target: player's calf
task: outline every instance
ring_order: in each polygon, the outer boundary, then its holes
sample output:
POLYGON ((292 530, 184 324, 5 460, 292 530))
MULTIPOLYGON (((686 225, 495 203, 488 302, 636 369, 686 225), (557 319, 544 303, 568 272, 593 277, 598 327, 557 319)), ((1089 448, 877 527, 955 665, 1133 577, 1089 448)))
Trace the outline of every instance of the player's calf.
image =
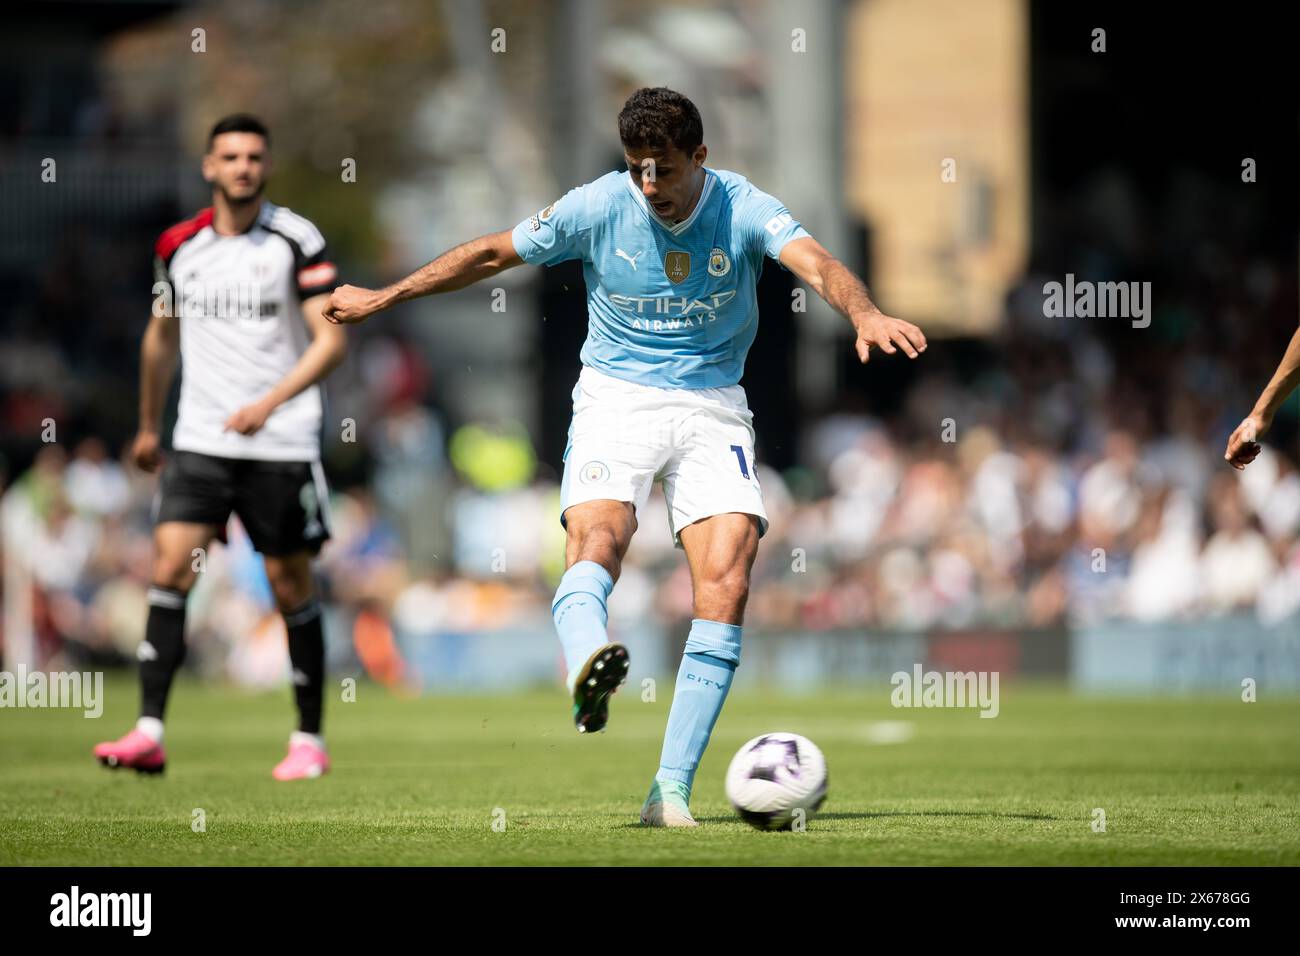
POLYGON ((149 611, 144 639, 137 648, 142 692, 141 715, 135 728, 117 740, 102 742, 94 747, 94 755, 101 765, 114 769, 125 768, 144 773, 161 773, 165 767, 165 754, 162 746, 163 732, 162 719, 173 680, 185 657, 184 635, 186 596, 184 591, 156 584, 148 590, 149 611))
POLYGON ((298 731, 291 737, 289 753, 274 770, 274 777, 283 780, 318 777, 328 770, 329 762, 321 735, 324 704, 325 648, 321 605, 315 593, 312 570, 312 551, 304 550, 286 555, 264 555, 264 562, 271 586, 286 627, 294 697, 298 716, 298 731))
POLYGON ((607 632, 608 613, 606 603, 615 581, 607 569, 595 561, 583 560, 572 565, 562 577, 552 605, 552 612, 565 657, 568 689, 573 701, 572 714, 576 728, 581 734, 603 730, 608 720, 608 699, 626 679, 630 663, 627 650, 623 645, 609 640, 607 632))
POLYGON ((641 813, 642 823, 654 826, 694 826, 695 822, 687 809, 695 775, 731 686, 740 657, 743 629, 738 625, 695 618, 685 648, 671 706, 658 770, 641 813))

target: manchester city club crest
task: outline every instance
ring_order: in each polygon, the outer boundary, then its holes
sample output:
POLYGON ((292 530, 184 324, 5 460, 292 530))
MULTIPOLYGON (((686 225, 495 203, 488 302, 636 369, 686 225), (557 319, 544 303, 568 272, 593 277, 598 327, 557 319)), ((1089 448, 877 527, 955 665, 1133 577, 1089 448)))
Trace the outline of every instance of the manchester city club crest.
POLYGON ((722 277, 729 273, 731 266, 730 260, 723 249, 719 247, 714 247, 710 253, 707 268, 708 273, 712 276, 717 277, 722 277))
POLYGON ((674 284, 679 284, 689 277, 691 267, 690 262, 690 253, 683 251, 670 251, 665 254, 664 267, 666 276, 674 284))
POLYGON ((602 462, 598 461, 590 461, 582 466, 579 473, 581 481, 586 484, 602 483, 608 480, 610 476, 609 468, 602 462))

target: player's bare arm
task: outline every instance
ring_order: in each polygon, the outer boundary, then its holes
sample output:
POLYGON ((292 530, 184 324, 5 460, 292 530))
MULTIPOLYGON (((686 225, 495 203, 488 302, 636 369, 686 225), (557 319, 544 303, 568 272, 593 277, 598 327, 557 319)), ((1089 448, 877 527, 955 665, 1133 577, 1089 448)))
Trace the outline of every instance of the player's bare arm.
POLYGON ((1235 468, 1241 470, 1258 456, 1261 450, 1258 441, 1270 428, 1277 410, 1287 398, 1300 384, 1300 328, 1292 338, 1274 375, 1259 397, 1251 413, 1234 431, 1230 437, 1225 452, 1225 460, 1235 468))
POLYGON ((913 360, 927 347, 925 336, 915 324, 883 314, 873 303, 862 280, 810 236, 789 241, 780 252, 781 263, 806 283, 833 308, 848 318, 856 333, 855 347, 861 363, 867 363, 871 347, 877 347, 887 354, 893 354, 900 349, 913 360))
POLYGON ((153 315, 146 328, 141 348, 139 420, 138 430, 132 446, 132 458, 137 467, 150 472, 156 469, 160 460, 160 431, 163 408, 177 365, 179 350, 179 322, 173 315, 153 315))
POLYGON ((323 379, 341 363, 346 353, 346 335, 344 330, 326 320, 323 312, 329 300, 329 295, 319 294, 302 302, 303 317, 312 337, 311 343, 288 373, 268 392, 256 401, 239 409, 228 418, 224 427, 244 435, 252 435, 258 431, 277 407, 323 379))
POLYGON ((324 312, 325 318, 335 324, 359 323, 369 316, 401 302, 429 295, 459 290, 522 263, 513 245, 510 229, 480 237, 457 246, 436 258, 409 276, 383 289, 373 291, 345 284, 334 291, 324 312))

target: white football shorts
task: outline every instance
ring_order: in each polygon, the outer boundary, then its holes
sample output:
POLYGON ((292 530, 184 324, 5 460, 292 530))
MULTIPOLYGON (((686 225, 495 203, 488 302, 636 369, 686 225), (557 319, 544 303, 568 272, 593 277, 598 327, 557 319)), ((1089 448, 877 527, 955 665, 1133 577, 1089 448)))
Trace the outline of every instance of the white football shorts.
POLYGON ((638 514, 645 505, 655 481, 662 480, 675 547, 681 548, 680 529, 703 518, 733 511, 757 516, 761 535, 767 532, 768 522, 754 465, 755 436, 743 386, 698 389, 662 388, 625 381, 584 366, 573 391, 573 416, 569 430, 561 489, 561 524, 568 507, 592 500, 607 499, 632 502, 638 514))

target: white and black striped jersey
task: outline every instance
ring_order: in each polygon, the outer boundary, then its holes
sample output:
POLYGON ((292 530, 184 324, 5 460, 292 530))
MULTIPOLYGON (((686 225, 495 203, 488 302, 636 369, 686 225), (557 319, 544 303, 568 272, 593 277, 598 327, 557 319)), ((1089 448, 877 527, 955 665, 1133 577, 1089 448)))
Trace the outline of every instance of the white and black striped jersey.
POLYGON ((155 246, 155 279, 170 286, 174 311, 179 319, 182 372, 178 417, 173 436, 173 448, 230 458, 284 461, 318 461, 323 397, 315 384, 275 409, 258 432, 248 437, 222 428, 231 414, 267 393, 292 369, 311 340, 301 309, 302 300, 333 290, 337 271, 327 256, 324 238, 310 220, 265 200, 253 225, 244 233, 228 237, 213 230, 211 207, 163 232, 155 246))

